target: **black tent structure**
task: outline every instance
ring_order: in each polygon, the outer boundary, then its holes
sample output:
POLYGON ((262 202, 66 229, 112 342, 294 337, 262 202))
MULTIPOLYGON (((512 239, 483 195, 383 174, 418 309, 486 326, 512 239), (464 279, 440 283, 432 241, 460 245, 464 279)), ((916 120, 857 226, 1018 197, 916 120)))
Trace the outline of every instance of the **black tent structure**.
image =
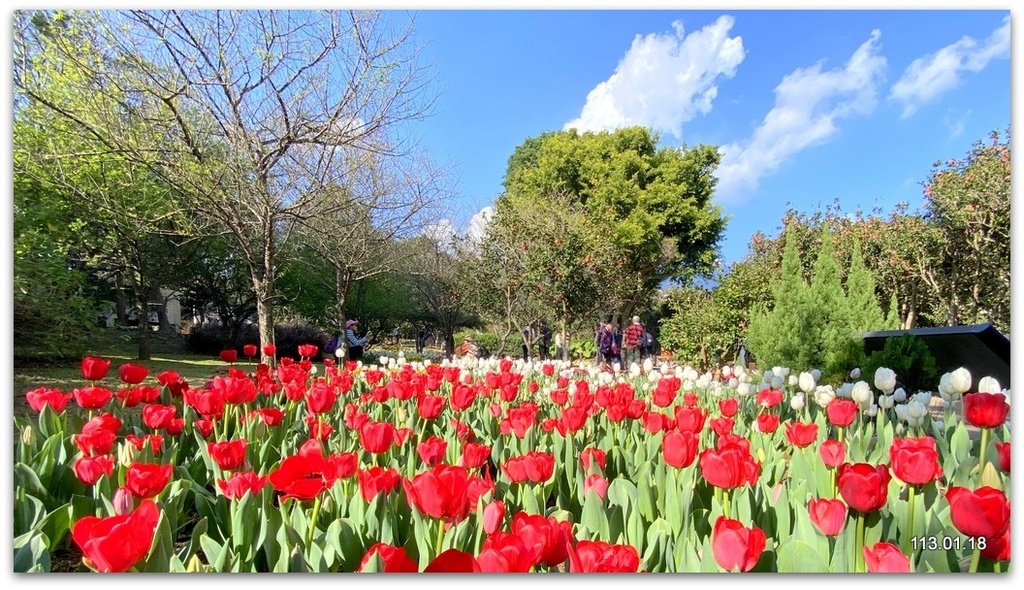
POLYGON ((887 339, 909 333, 921 339, 928 347, 936 361, 936 368, 939 374, 950 372, 960 367, 964 367, 970 372, 975 386, 980 378, 990 376, 997 380, 1004 389, 1010 387, 1010 340, 990 323, 983 324, 870 332, 864 334, 863 346, 866 354, 882 349, 887 339))

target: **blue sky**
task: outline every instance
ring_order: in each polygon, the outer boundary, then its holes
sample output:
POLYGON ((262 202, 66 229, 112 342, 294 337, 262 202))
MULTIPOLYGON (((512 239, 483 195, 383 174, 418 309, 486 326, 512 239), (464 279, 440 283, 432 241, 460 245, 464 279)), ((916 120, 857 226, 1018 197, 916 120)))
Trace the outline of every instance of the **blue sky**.
POLYGON ((750 237, 759 230, 775 236, 787 207, 808 212, 824 208, 838 198, 845 212, 892 209, 900 200, 920 207, 923 183, 935 161, 963 157, 974 142, 1011 125, 1010 10, 922 10, 893 11, 735 10, 554 10, 499 11, 427 10, 416 13, 417 40, 425 45, 420 57, 439 72, 442 91, 432 116, 416 128, 434 159, 450 168, 457 194, 450 218, 456 229, 464 232, 499 193, 508 155, 527 138, 569 126, 596 131, 634 123, 656 128, 664 145, 716 144, 724 153, 716 199, 730 218, 720 250, 725 264, 744 257, 750 237))

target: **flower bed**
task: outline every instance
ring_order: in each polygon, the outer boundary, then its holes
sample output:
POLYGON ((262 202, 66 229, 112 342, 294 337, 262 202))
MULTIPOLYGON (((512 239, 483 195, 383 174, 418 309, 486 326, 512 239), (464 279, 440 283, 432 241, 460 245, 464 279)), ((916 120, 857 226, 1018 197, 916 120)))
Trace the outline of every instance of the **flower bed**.
MULTIPOLYGON (((861 381, 835 389, 779 368, 761 374, 726 367, 718 377, 670 365, 635 367, 625 374, 552 362, 534 364, 501 360, 427 364, 381 358, 382 366, 312 364, 312 346, 300 347, 301 360, 277 359, 273 367, 224 356, 229 371, 196 388, 171 371, 151 376, 145 367, 128 363, 108 378, 109 361, 88 356, 82 363, 83 386, 70 392, 42 388, 25 394, 38 420, 16 418, 14 562, 16 571, 50 571, 51 556, 72 546, 83 554, 80 569, 104 571, 185 572, 271 571, 708 572, 1008 571, 1009 565, 1009 430, 1004 392, 964 394, 964 421, 949 413, 934 421, 926 410, 932 393, 906 395, 882 369, 872 385, 861 381), (971 440, 967 422, 981 428, 980 440, 971 440)), ((958 399, 972 384, 960 373, 939 383, 942 396, 958 399)))

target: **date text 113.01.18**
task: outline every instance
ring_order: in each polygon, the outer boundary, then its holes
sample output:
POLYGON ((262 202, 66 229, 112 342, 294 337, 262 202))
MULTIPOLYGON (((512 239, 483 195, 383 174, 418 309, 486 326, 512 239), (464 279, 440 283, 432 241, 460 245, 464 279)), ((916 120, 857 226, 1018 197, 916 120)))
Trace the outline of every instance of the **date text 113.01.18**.
POLYGON ((912 549, 916 551, 934 551, 938 550, 947 551, 952 550, 956 551, 965 550, 974 551, 975 549, 982 550, 986 548, 986 537, 937 536, 928 536, 914 536, 911 540, 912 549))

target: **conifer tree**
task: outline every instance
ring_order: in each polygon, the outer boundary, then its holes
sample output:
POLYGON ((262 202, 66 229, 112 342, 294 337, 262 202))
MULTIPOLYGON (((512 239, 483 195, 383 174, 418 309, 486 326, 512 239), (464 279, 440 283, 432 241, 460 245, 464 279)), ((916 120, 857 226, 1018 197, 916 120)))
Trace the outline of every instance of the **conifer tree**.
POLYGON ((850 269, 846 280, 847 294, 847 308, 849 315, 849 327, 855 333, 882 330, 887 328, 887 323, 875 292, 875 280, 864 264, 859 240, 855 238, 852 252, 850 269))
POLYGON ((890 300, 889 309, 885 319, 885 329, 890 330, 894 330, 901 329, 902 325, 902 321, 899 313, 897 297, 894 291, 890 300))
POLYGON ((811 355, 811 364, 800 369, 804 370, 814 367, 825 368, 827 373, 836 370, 843 350, 851 336, 851 315, 847 307, 847 297, 843 290, 831 232, 827 224, 823 224, 821 242, 814 268, 810 289, 811 298, 810 313, 813 328, 806 335, 807 345, 813 351, 811 355))

